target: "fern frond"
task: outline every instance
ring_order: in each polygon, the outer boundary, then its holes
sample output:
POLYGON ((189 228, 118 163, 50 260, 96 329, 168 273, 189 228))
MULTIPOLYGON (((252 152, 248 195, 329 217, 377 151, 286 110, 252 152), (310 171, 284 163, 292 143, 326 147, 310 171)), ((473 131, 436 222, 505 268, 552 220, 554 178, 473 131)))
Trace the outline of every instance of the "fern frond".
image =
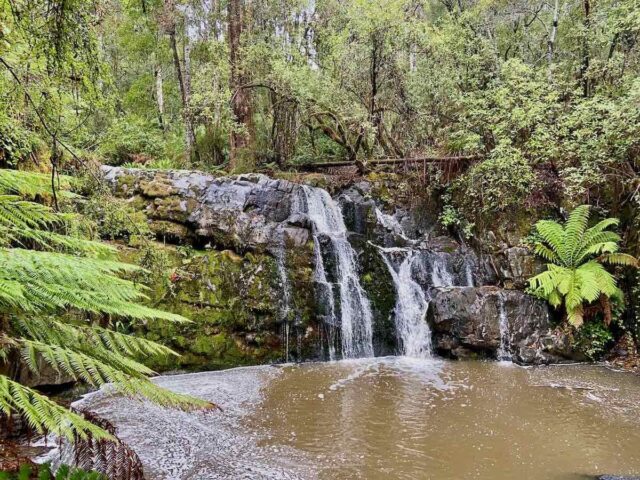
POLYGON ((573 265, 574 260, 578 253, 582 245, 583 235, 585 234, 588 224, 590 205, 582 205, 575 208, 570 214, 564 228, 565 234, 564 242, 565 242, 566 259, 573 265))
POLYGON ((560 257, 552 250, 545 245, 541 243, 537 243, 534 248, 535 253, 540 256, 546 260, 550 262, 559 263, 561 262, 560 257))
MULTIPOLYGON (((47 174, 14 170, 0 169, 0 194, 10 194, 19 195, 26 198, 45 197, 50 197, 52 193, 51 175, 47 174)), ((61 175, 56 177, 55 184, 58 196, 72 197, 77 196, 68 191, 71 187, 74 181, 72 177, 61 175)))
MULTIPOLYGON (((143 292, 143 287, 131 281, 119 278, 117 274, 137 271, 141 268, 125 263, 79 257, 61 253, 35 251, 15 248, 11 249, 0 249, 0 263, 4 267, 0 272, 0 281, 19 283, 23 286, 22 293, 29 305, 28 310, 43 312, 72 307, 91 312, 105 313, 138 319, 158 318, 176 322, 187 322, 188 320, 182 316, 155 309, 136 303, 146 298, 143 292)), ((3 307, 2 297, 0 297, 0 311, 3 307)), ((4 307, 9 307, 5 302, 4 307)))
POLYGON ((81 438, 86 438, 90 435, 97 440, 113 440, 112 435, 76 414, 69 411, 41 394, 10 379, 4 375, 0 375, 0 412, 9 415, 16 413, 22 416, 32 428, 40 433, 50 432, 73 441, 77 435, 81 438))
POLYGON ((631 267, 640 268, 640 264, 639 260, 631 255, 622 253, 609 253, 598 257, 598 261, 614 265, 628 266, 631 267))
POLYGON ((52 250, 62 250, 72 253, 79 253, 107 258, 115 253, 115 248, 109 245, 100 242, 96 242, 60 233, 56 231, 66 229, 69 223, 76 216, 57 213, 46 206, 32 202, 22 200, 20 196, 10 195, 0 195, 0 234, 6 238, 5 246, 12 242, 23 246, 29 242, 38 248, 52 250))
POLYGON ((555 221, 547 220, 541 220, 536 223, 535 226, 537 232, 544 240, 560 259, 562 263, 566 263, 565 252, 565 233, 563 227, 555 221))
POLYGON ((547 299, 552 306, 560 306, 564 300, 569 322, 579 327, 583 319, 583 304, 593 302, 603 295, 612 298, 621 294, 613 276, 603 267, 603 263, 636 267, 640 266, 637 259, 629 255, 618 253, 620 237, 616 232, 606 231, 610 227, 618 225, 619 221, 613 218, 604 219, 588 230, 589 208, 586 204, 575 209, 570 215, 564 227, 556 222, 545 220, 536 223, 536 229, 548 245, 537 244, 534 251, 540 256, 551 263, 547 264, 547 271, 533 277, 529 281, 531 291, 539 297, 547 299))

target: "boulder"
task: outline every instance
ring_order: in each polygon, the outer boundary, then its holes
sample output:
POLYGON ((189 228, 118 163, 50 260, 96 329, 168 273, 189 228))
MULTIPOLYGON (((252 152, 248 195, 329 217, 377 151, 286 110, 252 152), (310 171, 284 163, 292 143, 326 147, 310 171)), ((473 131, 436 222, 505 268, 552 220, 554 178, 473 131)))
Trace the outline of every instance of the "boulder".
POLYGON ((493 264, 496 268, 499 279, 507 289, 521 289, 525 288, 529 279, 544 270, 544 266, 530 250, 524 247, 511 247, 503 250, 496 254, 493 264))
POLYGON ((516 362, 530 364, 538 364, 562 362, 575 357, 569 346, 569 339, 558 329, 552 323, 546 303, 522 292, 506 290, 491 286, 482 287, 439 287, 431 290, 432 297, 427 314, 428 321, 432 328, 435 347, 438 353, 455 358, 482 356, 496 358, 503 342, 508 346, 505 353, 516 362))
POLYGON ((227 177, 218 177, 200 172, 175 170, 161 171, 102 166, 102 174, 116 195, 127 199, 136 198, 150 220, 151 230, 161 235, 167 231, 168 240, 205 244, 212 243, 221 248, 230 248, 240 251, 263 251, 281 247, 285 243, 289 246, 300 247, 306 244, 309 239, 310 224, 296 210, 300 186, 289 181, 272 179, 264 175, 252 174, 227 177))

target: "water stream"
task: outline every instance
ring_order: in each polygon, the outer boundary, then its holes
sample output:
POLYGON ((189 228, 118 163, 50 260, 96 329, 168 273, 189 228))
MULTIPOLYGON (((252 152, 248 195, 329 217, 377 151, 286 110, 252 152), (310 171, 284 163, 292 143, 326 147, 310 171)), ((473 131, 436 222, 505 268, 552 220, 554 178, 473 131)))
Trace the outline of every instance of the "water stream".
POLYGON ((498 294, 499 323, 500 333, 500 346, 497 352, 497 356, 498 360, 508 361, 512 360, 510 341, 510 336, 509 321, 505 304, 505 300, 503 294, 498 294))
MULTIPOLYGON (((302 186, 306 212, 313 224, 314 244, 321 245, 323 238, 328 240, 331 246, 329 254, 334 257, 336 274, 336 283, 331 285, 330 294, 338 289, 339 307, 332 298, 329 308, 332 324, 340 324, 342 358, 373 357, 372 326, 372 313, 370 304, 365 291, 361 286, 357 269, 356 254, 348 240, 346 226, 339 206, 324 189, 302 186)), ((329 285, 322 248, 316 247, 316 281, 329 285)))
POLYGON ((407 250, 402 253, 404 257, 396 270, 392 257, 398 249, 380 249, 381 255, 392 277, 396 292, 396 301, 394 313, 397 334, 401 344, 403 354, 410 357, 421 358, 426 358, 430 356, 431 348, 431 332, 425 318, 429 304, 422 287, 412 279, 412 268, 415 255, 415 251, 407 250))
POLYGON ((282 328, 284 340, 284 357, 286 362, 289 362, 290 346, 290 341, 291 319, 290 320, 292 288, 287 273, 285 253, 286 251, 284 245, 280 245, 275 251, 275 257, 277 270, 280 282, 280 286, 282 293, 282 297, 280 301, 279 316, 282 323, 282 328))

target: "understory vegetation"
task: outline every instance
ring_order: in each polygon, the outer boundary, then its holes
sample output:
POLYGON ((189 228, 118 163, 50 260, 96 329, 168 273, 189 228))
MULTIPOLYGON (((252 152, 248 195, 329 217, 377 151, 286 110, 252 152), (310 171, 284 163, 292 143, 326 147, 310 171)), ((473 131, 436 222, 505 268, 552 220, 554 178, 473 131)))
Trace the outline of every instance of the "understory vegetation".
MULTIPOLYGON (((211 404, 162 390, 149 379, 162 358, 177 356, 162 340, 135 335, 148 320, 152 334, 170 333, 179 345, 190 341, 178 334, 190 320, 156 307, 173 294, 181 309, 217 301, 233 282, 251 277, 266 291, 269 260, 219 251, 201 263, 181 244, 172 259, 150 241, 170 237, 151 230, 147 217, 133 202, 117 198, 96 178, 99 164, 152 169, 198 169, 217 175, 261 171, 279 178, 302 178, 301 169, 324 171, 314 163, 347 162, 343 183, 366 176, 389 211, 401 197, 413 206, 433 208, 438 229, 481 251, 493 253, 524 246, 547 262, 546 270, 530 279, 529 291, 558 308, 563 323, 590 359, 600 359, 613 342, 625 337, 637 344, 640 337, 640 288, 637 268, 640 245, 640 12, 637 0, 209 0, 0 0, 0 413, 22 415, 33 430, 74 437, 110 438, 109 434, 19 380, 9 366, 19 361, 35 372, 46 369, 96 388, 111 382, 125 394, 180 408, 208 408, 211 404), (180 283, 212 272, 228 274, 205 293, 178 292, 180 283), (135 264, 122 262, 124 247, 136 250, 135 264)), ((235 339, 216 325, 206 325, 208 335, 191 346, 204 356, 233 351, 233 361, 245 361, 235 339)), ((225 300, 225 312, 215 311, 220 323, 238 321, 248 297, 265 318, 278 308, 252 291, 225 300)), ((250 338, 257 359, 271 360, 271 338, 250 338)))
MULTIPOLYGON (((115 261, 115 248, 82 235, 73 214, 58 212, 47 206, 33 201, 35 197, 48 198, 51 194, 48 175, 0 169, 0 230, 3 242, 0 246, 0 257, 3 267, 0 273, 0 319, 3 325, 0 340, 0 360, 10 365, 18 355, 35 375, 45 368, 51 368, 60 376, 64 375, 95 387, 110 383, 127 395, 144 397, 164 405, 187 408, 208 406, 206 402, 162 390, 147 378, 155 372, 140 363, 141 359, 162 355, 177 355, 173 351, 160 344, 125 334, 114 328, 114 319, 121 318, 131 321, 156 318, 171 322, 188 322, 185 317, 143 306, 140 302, 146 298, 143 287, 124 277, 139 271, 140 267, 115 261)), ((38 392, 4 374, 0 374, 0 411, 6 415, 19 413, 32 429, 42 434, 50 432, 69 439, 92 437, 98 439, 112 438, 110 434, 75 413, 65 409, 38 392)), ((57 189, 58 202, 73 198, 73 193, 57 189)), ((60 182, 69 185, 64 177, 60 182)))

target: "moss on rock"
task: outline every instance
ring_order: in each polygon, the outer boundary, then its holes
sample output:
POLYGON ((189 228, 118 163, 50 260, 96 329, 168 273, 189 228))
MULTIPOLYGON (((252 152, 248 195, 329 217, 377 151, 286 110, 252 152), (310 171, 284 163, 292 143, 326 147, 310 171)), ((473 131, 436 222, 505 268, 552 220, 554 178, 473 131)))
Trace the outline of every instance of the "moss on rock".
MULTIPOLYGON (((182 356, 155 360, 153 367, 161 371, 174 369, 203 370, 273 362, 281 360, 283 356, 283 342, 279 333, 282 329, 278 299, 283 298, 275 258, 265 253, 248 253, 241 255, 232 251, 201 251, 154 244, 154 248, 165 253, 169 260, 156 268, 145 263, 149 257, 143 250, 128 249, 122 254, 125 259, 144 265, 151 273, 142 279, 150 286, 150 295, 153 305, 182 315, 190 319, 191 323, 177 324, 155 319, 135 328, 137 332, 149 339, 160 342, 177 351, 182 356)), ((292 320, 301 330, 313 328, 312 249, 288 250, 287 265, 293 292, 291 302, 292 320)), ((309 350, 314 339, 309 338, 303 347, 309 350)))

